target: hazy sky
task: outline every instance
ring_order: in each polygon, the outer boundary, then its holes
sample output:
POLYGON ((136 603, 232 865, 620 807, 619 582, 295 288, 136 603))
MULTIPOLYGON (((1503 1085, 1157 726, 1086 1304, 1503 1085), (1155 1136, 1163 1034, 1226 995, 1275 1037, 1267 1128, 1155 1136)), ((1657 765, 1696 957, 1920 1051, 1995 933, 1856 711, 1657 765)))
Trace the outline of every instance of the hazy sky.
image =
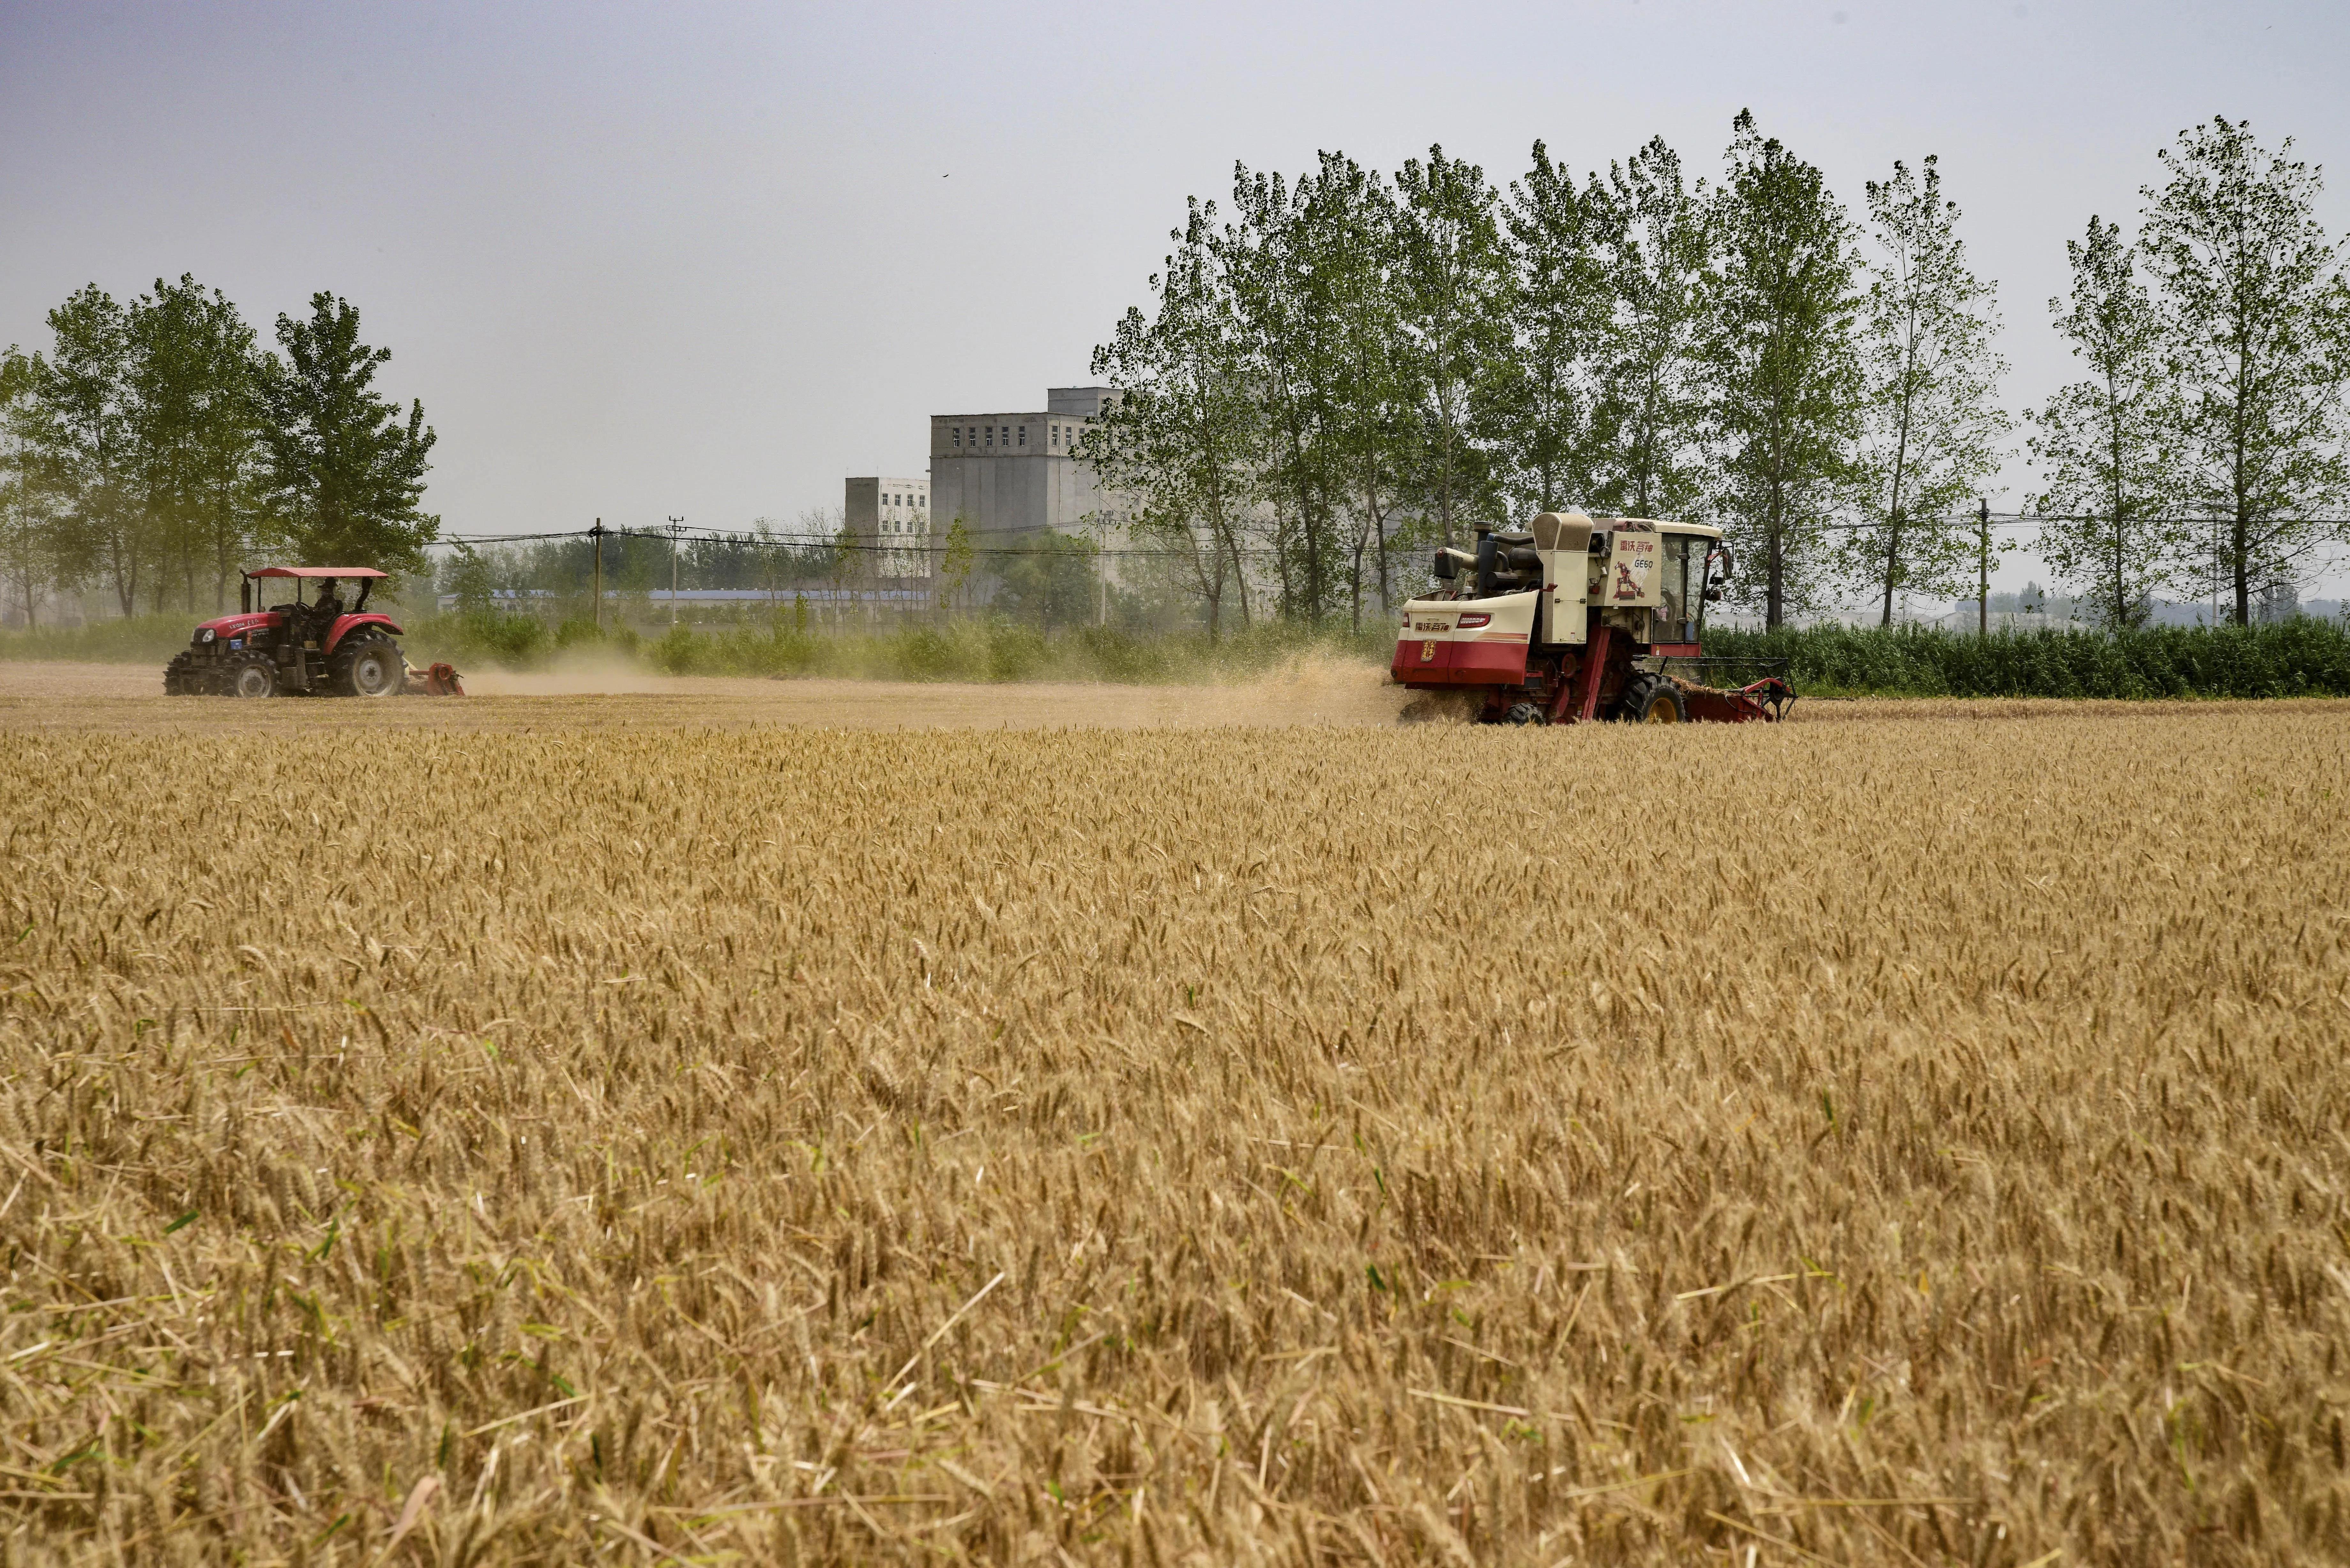
POLYGON ((1708 5, 1672 0, 1589 5, 790 6, 20 5, 0 1, 0 342, 45 343, 44 312, 86 281, 125 296, 182 271, 225 290, 262 326, 327 287, 359 306, 369 338, 394 349, 386 389, 421 399, 440 436, 429 500, 455 534, 686 519, 719 527, 839 504, 844 475, 920 469, 930 413, 1039 408, 1045 386, 1085 381, 1091 350, 1143 288, 1190 194, 1223 195, 1235 161, 1295 173, 1330 148, 1387 171, 1436 141, 1507 183, 1537 138, 1577 169, 1602 167, 1661 132, 1695 174, 1714 172, 1739 108, 1823 168, 1848 204, 1894 161, 1938 152, 1980 271, 2001 281, 2012 407, 2033 402, 2069 374, 2044 306, 2064 286, 2064 244, 2095 213, 2134 217, 2161 148, 2189 123, 2224 112, 2339 171, 2324 215, 2338 233, 2350 219, 2350 5, 2333 4, 1708 5))

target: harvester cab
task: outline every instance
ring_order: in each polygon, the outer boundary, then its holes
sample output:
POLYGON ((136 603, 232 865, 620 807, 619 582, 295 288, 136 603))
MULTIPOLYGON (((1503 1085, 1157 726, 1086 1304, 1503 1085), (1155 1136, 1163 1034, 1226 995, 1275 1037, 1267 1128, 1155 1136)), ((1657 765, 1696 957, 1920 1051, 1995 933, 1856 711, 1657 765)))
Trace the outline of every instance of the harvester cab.
POLYGON ((1719 600, 1732 563, 1719 529, 1701 524, 1545 512, 1525 527, 1479 528, 1473 549, 1442 547, 1433 562, 1439 592, 1407 604, 1391 669, 1393 680, 1412 690, 1471 697, 1480 722, 1533 724, 1613 719, 1647 722, 1776 721, 1795 695, 1778 673, 1735 688, 1716 688, 1697 679, 1711 665, 1700 648, 1704 605, 1719 600))
POLYGON ((380 697, 405 691, 463 695, 456 671, 441 664, 421 675, 408 667, 394 639, 403 631, 389 616, 366 608, 372 588, 388 575, 372 567, 270 566, 242 573, 239 612, 206 622, 195 628, 188 649, 173 657, 163 674, 166 695, 226 695, 255 699, 286 694, 380 697), (293 583, 291 600, 260 606, 278 581, 293 583), (348 607, 336 590, 341 581, 356 584, 355 598, 348 607))

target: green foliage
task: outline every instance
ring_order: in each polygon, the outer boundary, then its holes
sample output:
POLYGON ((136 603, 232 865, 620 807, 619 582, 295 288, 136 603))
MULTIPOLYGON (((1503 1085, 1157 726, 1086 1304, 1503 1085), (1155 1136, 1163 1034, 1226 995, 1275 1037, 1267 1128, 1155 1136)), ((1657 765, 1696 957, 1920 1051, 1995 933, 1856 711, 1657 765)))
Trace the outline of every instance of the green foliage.
POLYGON ((1493 453, 1473 439, 1480 414, 1513 351, 1510 330, 1519 283, 1503 226, 1500 199, 1480 167, 1450 158, 1432 145, 1426 163, 1408 159, 1396 176, 1394 286, 1410 392, 1419 431, 1415 491, 1439 537, 1450 545, 1476 522, 1496 520, 1501 502, 1493 483, 1493 453))
POLYGON ((119 662, 154 665, 160 676, 161 665, 173 655, 188 648, 194 623, 183 614, 150 614, 99 620, 70 627, 44 626, 24 630, 0 630, 0 660, 119 662))
POLYGON ((1512 186, 1505 218, 1519 284, 1512 297, 1513 345, 1484 380, 1481 428, 1498 448, 1501 483, 1513 516, 1564 508, 1594 493, 1593 468, 1609 446, 1596 428, 1600 401, 1592 368, 1608 344, 1615 304, 1604 259, 1607 243, 1623 225, 1606 187, 1594 177, 1587 191, 1578 189, 1571 170, 1554 163, 1544 142, 1536 141, 1528 175, 1512 186))
POLYGON ((2247 122, 2219 119, 2182 132, 2177 146, 2159 154, 2169 181, 2159 192, 2149 187, 2140 249, 2165 297, 2166 366, 2184 396, 2183 449, 2190 505, 2226 519, 2214 553, 2233 586, 2235 619, 2249 620, 2252 596, 2330 542, 2350 536, 2345 525, 2314 521, 2350 498, 2350 289, 2340 250, 2315 216, 2322 172, 2289 158, 2291 139, 2273 155, 2254 142, 2247 122))
POLYGON ((439 520, 421 510, 434 432, 422 422, 421 400, 412 400, 403 421, 399 405, 372 389, 376 372, 391 353, 359 341, 359 311, 325 290, 313 296, 307 321, 280 315, 276 331, 286 359, 268 361, 262 389, 270 417, 266 433, 269 493, 276 521, 294 553, 307 564, 373 566, 393 573, 422 571, 425 545, 437 538, 439 520))
POLYGON ((1657 136, 1620 166, 1611 162, 1604 191, 1595 175, 1585 200, 1595 211, 1589 232, 1611 296, 1607 337, 1596 352, 1594 369, 1598 384, 1592 499, 1605 512, 1643 517, 1675 517, 1700 503, 1706 484, 1700 430, 1704 412, 1703 357, 1712 252, 1707 182, 1685 185, 1679 156, 1657 136))
POLYGON ((36 625, 43 595, 64 577, 63 544, 34 466, 36 452, 31 441, 39 361, 11 346, 0 357, 0 590, 30 625, 36 625))
POLYGON ((2136 271, 2137 254, 2121 237, 2119 227, 2091 215, 2085 238, 2066 243, 2073 284, 2069 299, 2051 299, 2049 310, 2087 376, 2057 390, 2031 421, 2030 452, 2043 477, 2035 509, 2066 517, 2044 529, 2038 551, 2065 584, 2087 590, 2108 627, 2139 625, 2154 595, 2177 582, 2186 563, 2188 540, 2178 507, 2176 432, 2184 425, 2183 405, 2164 359, 2162 316, 2136 271))
POLYGON ((256 487, 264 413, 259 393, 263 375, 254 331, 226 296, 183 275, 175 285, 158 280, 152 294, 133 300, 126 316, 130 350, 128 381, 141 525, 156 557, 158 605, 165 572, 182 576, 192 608, 202 603, 195 586, 200 578, 210 587, 210 608, 224 612, 234 597, 234 581, 244 556, 263 534, 256 487))
MULTIPOLYGON (((958 607, 976 564, 974 532, 958 514, 948 528, 936 577, 938 597, 941 605, 951 609, 958 607)), ((804 629, 807 613, 804 601, 795 601, 795 615, 804 629)))
MULTIPOLYGON (((1082 452, 1107 490, 1137 498, 1126 529, 1136 543, 1166 552, 1167 573, 1202 605, 1211 638, 1221 632, 1227 593, 1237 597, 1243 620, 1247 608, 1243 536, 1245 519, 1256 497, 1258 456, 1264 431, 1250 389, 1232 297, 1231 254, 1217 234, 1215 202, 1194 200, 1162 272, 1149 279, 1157 307, 1149 317, 1129 308, 1108 343, 1096 348, 1091 369, 1124 389, 1104 410, 1084 439, 1082 452)), ((941 583, 952 604, 969 570, 969 535, 959 517, 951 531, 941 583)))
POLYGON ((1080 626, 1095 618, 1098 590, 1098 545, 1090 539, 1048 531, 1043 535, 1020 540, 1011 554, 997 557, 999 585, 993 607, 1003 617, 1048 630, 1080 626))
POLYGON ((1797 690, 1814 694, 1983 698, 2015 697, 2142 699, 2350 696, 2350 626, 2339 620, 2303 618, 2273 624, 2217 628, 2143 627, 2117 631, 2064 629, 1999 632, 1984 638, 1911 626, 1860 628, 1831 625, 1763 631, 1707 630, 1704 641, 1707 655, 1786 661, 1797 690))
MULTIPOLYGON (((461 653, 518 668, 536 662, 551 646, 554 639, 546 622, 530 615, 504 614, 486 608, 457 616, 450 646, 461 653)), ((420 646, 433 640, 434 627, 426 627, 417 632, 420 646)))
POLYGON ((31 618, 49 596, 106 591, 122 616, 178 603, 197 613, 218 613, 234 600, 237 570, 282 547, 302 562, 418 569, 435 522, 417 510, 432 434, 412 405, 406 418, 369 387, 388 352, 357 343, 357 312, 322 293, 307 323, 280 318, 277 334, 290 358, 284 364, 257 348, 255 332, 226 296, 185 275, 123 305, 92 284, 76 291, 47 315, 47 351, 0 358, 0 567, 12 600, 31 618))
POLYGON ((47 316, 53 340, 48 355, 34 354, 26 371, 30 395, 19 412, 25 479, 47 504, 55 586, 73 585, 94 574, 113 590, 121 615, 134 614, 140 571, 151 563, 152 552, 141 535, 135 496, 129 385, 132 352, 126 313, 111 296, 92 284, 76 291, 47 316))
POLYGON ((1710 419, 1721 440, 1717 473, 1719 515, 1738 550, 1742 569, 1729 588, 1741 602, 1758 605, 1773 627, 1819 595, 1825 572, 1817 535, 1854 473, 1853 455, 1865 396, 1856 335, 1858 297, 1851 224, 1817 169, 1760 132, 1750 111, 1737 116, 1724 183, 1712 198, 1719 252, 1709 347, 1710 419))
MULTIPOLYGON (((1253 490, 1264 513, 1256 521, 1279 614, 1316 624, 1347 597, 1360 599, 1360 552, 1347 549, 1348 522, 1366 523, 1357 505, 1363 445, 1399 391, 1393 366, 1366 353, 1373 343, 1395 347, 1400 334, 1381 325, 1396 319, 1398 202, 1382 180, 1339 153, 1323 153, 1316 171, 1290 185, 1281 177, 1236 170, 1232 200, 1235 220, 1217 237, 1214 254, 1230 304, 1230 345, 1236 358, 1223 376, 1259 402, 1253 490)), ((1391 451, 1381 474, 1398 467, 1391 451)))
POLYGON ((496 586, 492 564, 469 545, 459 544, 442 565, 439 576, 442 592, 455 596, 457 611, 470 618, 486 615, 492 611, 496 586))
POLYGON ((1866 384, 1856 497, 1860 524, 1842 540, 1844 575, 1856 586, 1869 585, 1879 598, 1881 624, 1891 625, 1897 596, 1907 593, 1955 596, 1969 576, 1985 569, 1975 537, 1955 514, 1999 468, 2009 417, 1996 403, 1997 383, 2007 363, 1990 347, 2000 325, 1993 286, 1972 275, 1956 231, 1959 208, 1942 194, 1938 160, 1929 153, 1918 173, 1896 160, 1890 180, 1865 187, 1878 257, 1870 285, 1862 353, 1866 384))

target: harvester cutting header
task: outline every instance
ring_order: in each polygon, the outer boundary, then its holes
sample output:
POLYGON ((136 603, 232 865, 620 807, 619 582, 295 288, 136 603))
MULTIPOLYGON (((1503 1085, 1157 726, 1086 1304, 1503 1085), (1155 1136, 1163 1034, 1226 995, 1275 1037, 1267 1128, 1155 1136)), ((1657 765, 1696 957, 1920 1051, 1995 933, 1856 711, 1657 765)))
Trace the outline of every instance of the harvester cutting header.
POLYGON ((242 574, 240 612, 205 622, 194 630, 189 649, 172 657, 163 674, 166 695, 222 695, 257 699, 285 694, 378 697, 403 691, 428 695, 463 695, 459 675, 451 666, 438 662, 422 673, 409 668, 394 639, 403 630, 387 616, 366 608, 374 584, 388 575, 373 567, 271 566, 242 574), (266 581, 292 579, 291 601, 265 607, 256 604, 266 581), (347 608, 336 588, 345 580, 357 584, 356 598, 347 608), (315 583, 307 603, 304 593, 315 583))
POLYGON ((1719 529, 1700 524, 1544 512, 1528 529, 1479 529, 1474 552, 1445 547, 1436 556, 1435 575, 1451 587, 1407 604, 1392 667, 1393 680, 1409 689, 1477 696, 1480 722, 1527 724, 1584 722, 1601 717, 1646 722, 1776 721, 1795 696, 1779 676, 1727 690, 1700 683, 1678 672, 1706 669, 1699 641, 1702 604, 1719 599, 1731 563, 1719 529))

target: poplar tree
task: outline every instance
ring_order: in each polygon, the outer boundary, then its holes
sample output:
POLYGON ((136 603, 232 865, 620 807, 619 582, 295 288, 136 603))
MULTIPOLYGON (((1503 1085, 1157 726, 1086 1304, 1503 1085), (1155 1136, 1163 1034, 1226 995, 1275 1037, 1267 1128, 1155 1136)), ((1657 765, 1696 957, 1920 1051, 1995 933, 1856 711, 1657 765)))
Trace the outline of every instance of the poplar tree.
POLYGON ((1263 431, 1245 371, 1225 251, 1217 244, 1217 208, 1194 200, 1161 271, 1149 279, 1155 307, 1150 316, 1130 307, 1108 343, 1095 348, 1091 372, 1120 389, 1087 434, 1076 455, 1094 465, 1104 489, 1134 498, 1128 533, 1139 542, 1169 552, 1178 579, 1201 602, 1211 639, 1219 637, 1226 596, 1235 597, 1243 624, 1248 613, 1243 531, 1254 498, 1263 431))
POLYGON ((1578 189, 1571 170, 1554 163, 1544 142, 1537 140, 1527 174, 1511 186, 1503 215, 1518 283, 1512 296, 1511 343, 1487 380, 1486 429, 1496 453, 1499 482, 1513 516, 1589 503, 1600 445, 1595 418, 1599 396, 1594 367, 1607 347, 1614 306, 1605 264, 1616 213, 1603 188, 1578 189))
POLYGON ((286 360, 268 360, 261 389, 269 417, 265 433, 268 488, 277 524, 295 551, 311 564, 369 566, 392 572, 422 570, 424 546, 437 536, 439 519, 423 512, 421 504, 434 432, 423 424, 420 401, 412 401, 403 421, 399 405, 373 389, 374 376, 391 353, 359 341, 359 313, 347 302, 323 290, 313 296, 307 319, 279 316, 276 333, 286 360))
POLYGON ((53 547, 61 556, 87 562, 102 576, 125 618, 134 613, 142 573, 153 555, 144 514, 138 501, 130 385, 131 346, 125 310, 93 283, 84 286, 47 315, 53 339, 49 356, 33 356, 28 369, 31 400, 24 427, 32 475, 49 501, 53 547))
POLYGON ((1868 290, 1863 349, 1865 409, 1856 493, 1862 524, 1846 536, 1843 554, 1852 578, 1868 584, 1880 599, 1880 625, 1891 625, 1897 593, 1959 594, 1975 553, 1972 530, 1954 514, 1999 467, 2009 417, 1994 400, 2006 362, 1990 347, 1999 326, 1992 286, 1972 275, 1955 229, 1960 209, 1942 195, 1938 160, 1929 153, 1917 173, 1897 160, 1889 180, 1865 187, 1877 253, 1868 290))
POLYGON ((1739 546, 1742 572, 1731 588, 1744 602, 1762 604, 1767 627, 1775 628, 1814 594, 1827 569, 1820 547, 1829 514, 1850 480, 1864 388, 1854 333, 1858 310, 1851 226, 1817 169, 1757 130, 1751 110, 1736 117, 1725 178, 1711 204, 1721 251, 1712 280, 1708 344, 1708 421, 1719 452, 1718 502, 1726 533, 1739 546))
POLYGON ((1432 146, 1426 162, 1409 159, 1396 177, 1399 211, 1395 275, 1399 321, 1420 431, 1418 493, 1441 542, 1453 545, 1464 526, 1498 512, 1485 454, 1475 438, 1483 404, 1492 389, 1494 371, 1507 358, 1514 277, 1501 223, 1499 198, 1478 166, 1446 157, 1440 146, 1432 146))
POLYGON ((1590 228, 1611 300, 1609 327, 1596 370, 1601 388, 1594 500, 1607 510, 1644 517, 1677 515, 1699 504, 1704 489, 1701 439, 1711 237, 1706 182, 1686 185, 1679 155, 1659 136, 1620 165, 1611 163, 1605 188, 1595 183, 1586 195, 1590 228))
POLYGON ((2254 590, 2350 530, 2326 517, 2350 499, 2350 461, 2345 461, 2345 381, 2350 381, 2350 288, 2343 277, 2340 249, 2314 216, 2323 171, 2290 159, 2291 139, 2273 155, 2258 146, 2247 122, 2219 119, 2184 131, 2160 156, 2169 179, 2159 190, 2148 186, 2140 247, 2163 298, 2167 366, 2184 397, 2186 481, 2194 502, 2223 521, 2214 553, 2233 590, 2232 619, 2248 623, 2254 590))
POLYGON ((38 468, 36 401, 37 361, 12 345, 0 357, 0 583, 21 608, 27 628, 37 627, 40 606, 47 593, 70 583, 70 563, 61 550, 62 541, 38 468))
POLYGON ((2135 254, 2114 224, 2091 216, 2085 237, 2066 242, 2073 281, 2069 298, 2051 298, 2048 308, 2086 375, 2053 394, 2038 412, 2025 411, 2033 431, 2028 446, 2042 485, 2031 506, 2053 519, 2043 526, 2038 550, 2060 577, 2095 604, 2104 623, 2119 629, 2142 624, 2157 593, 2178 581, 2188 541, 2176 471, 2177 442, 2184 424, 2183 406, 2165 363, 2162 318, 2135 267, 2135 254))
POLYGON ((262 416, 259 367, 254 331, 225 296, 184 275, 174 284, 158 280, 152 294, 134 299, 128 308, 130 420, 141 507, 157 553, 152 595, 160 608, 166 566, 177 567, 192 608, 199 568, 209 568, 215 608, 225 608, 227 582, 255 535, 262 416))
POLYGON ((1344 541, 1340 524, 1349 499, 1350 443, 1356 434, 1349 315, 1372 260, 1362 254, 1378 234, 1368 208, 1376 182, 1343 154, 1325 152, 1315 171, 1295 182, 1236 168, 1232 222, 1221 235, 1247 379, 1260 403, 1264 425, 1261 496, 1271 519, 1270 542, 1282 613, 1316 624, 1339 602, 1344 541))
POLYGON ((1389 556, 1418 453, 1410 356, 1404 345, 1396 281, 1399 214, 1395 192, 1378 175, 1336 155, 1325 154, 1312 201, 1315 287, 1330 321, 1333 443, 1329 485, 1339 547, 1344 553, 1350 628, 1360 631, 1367 568, 1374 573, 1382 612, 1393 602, 1389 556))

